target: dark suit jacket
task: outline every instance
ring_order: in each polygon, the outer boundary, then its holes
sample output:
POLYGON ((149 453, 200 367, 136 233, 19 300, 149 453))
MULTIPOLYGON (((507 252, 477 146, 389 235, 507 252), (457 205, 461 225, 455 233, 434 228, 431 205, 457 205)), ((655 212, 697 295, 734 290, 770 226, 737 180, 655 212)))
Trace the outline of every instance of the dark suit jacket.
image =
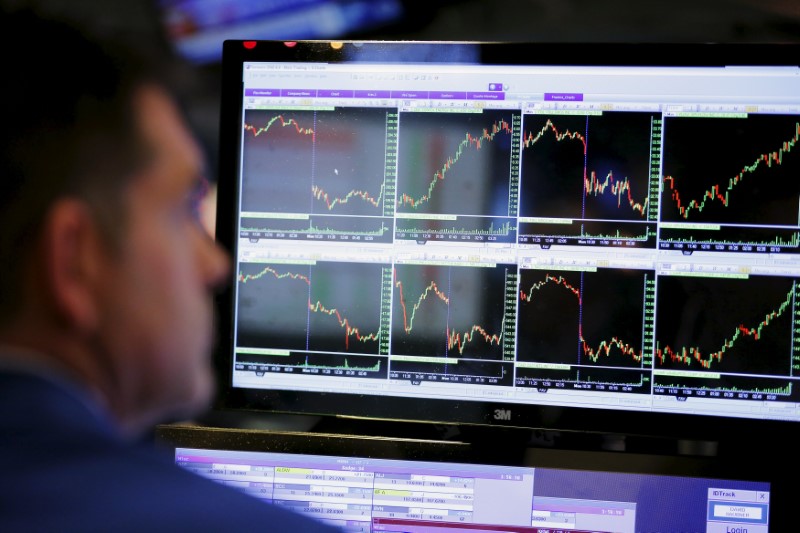
POLYGON ((234 489, 204 478, 174 465, 172 458, 160 455, 153 445, 132 445, 118 437, 112 424, 66 387, 33 375, 0 371, 0 532, 51 532, 106 532, 257 531, 322 532, 335 530, 312 520, 257 500, 234 489))

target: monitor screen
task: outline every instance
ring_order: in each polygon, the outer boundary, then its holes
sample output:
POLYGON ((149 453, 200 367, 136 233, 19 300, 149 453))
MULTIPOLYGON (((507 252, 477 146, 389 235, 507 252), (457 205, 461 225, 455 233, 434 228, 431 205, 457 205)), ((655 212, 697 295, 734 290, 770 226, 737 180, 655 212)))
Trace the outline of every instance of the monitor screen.
POLYGON ((400 457, 395 444, 395 457, 383 457, 387 442, 354 439, 347 453, 340 453, 335 443, 325 451, 308 452, 310 438, 290 443, 281 434, 261 435, 264 450, 256 451, 239 447, 207 433, 201 446, 193 445, 192 431, 178 432, 173 427, 165 432, 162 439, 173 450, 175 463, 202 476, 233 487, 266 502, 315 517, 350 532, 399 531, 415 533, 464 531, 481 532, 549 533, 560 532, 583 533, 659 531, 686 531, 766 533, 781 518, 778 488, 767 481, 738 477, 731 473, 725 478, 658 472, 620 472, 604 467, 585 470, 565 467, 500 465, 478 461, 466 462, 433 460, 431 450, 416 442, 416 457, 400 457))
POLYGON ((739 431, 748 424, 779 428, 800 423, 800 300, 800 146, 800 48, 790 45, 551 45, 484 43, 227 41, 224 50, 217 238, 230 249, 236 262, 229 289, 220 297, 221 338, 219 358, 221 407, 393 419, 670 434, 739 431))

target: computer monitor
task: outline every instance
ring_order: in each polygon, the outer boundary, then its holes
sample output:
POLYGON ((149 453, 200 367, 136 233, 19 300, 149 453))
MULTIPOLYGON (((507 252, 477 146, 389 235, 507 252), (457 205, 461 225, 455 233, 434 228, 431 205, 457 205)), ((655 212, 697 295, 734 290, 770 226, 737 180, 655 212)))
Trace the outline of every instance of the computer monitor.
POLYGON ((800 45, 678 45, 409 42, 228 41, 224 44, 217 238, 231 250, 235 263, 228 290, 220 297, 219 408, 433 422, 579 430, 694 438, 747 435, 764 438, 800 423, 800 309, 800 147, 800 45))
POLYGON ((789 522, 789 497, 780 498, 785 486, 744 474, 742 469, 729 470, 725 477, 710 477, 672 467, 668 474, 643 461, 632 468, 621 470, 601 454, 594 454, 594 468, 570 466, 538 449, 532 460, 521 465, 487 463, 471 453, 468 447, 442 443, 318 435, 314 436, 261 432, 250 434, 219 429, 163 427, 159 442, 177 464, 198 474, 236 488, 270 504, 285 507, 354 532, 387 531, 422 532, 470 531, 530 533, 589 532, 692 531, 765 533, 789 522))

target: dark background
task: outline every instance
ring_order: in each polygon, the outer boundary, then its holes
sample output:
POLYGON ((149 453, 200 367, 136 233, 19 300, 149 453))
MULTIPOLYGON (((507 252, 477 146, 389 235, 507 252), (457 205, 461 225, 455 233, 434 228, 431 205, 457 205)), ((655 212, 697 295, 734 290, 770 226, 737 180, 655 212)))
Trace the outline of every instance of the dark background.
MULTIPOLYGON (((530 41, 559 43, 574 42, 800 42, 800 0, 457 0, 433 1, 397 0, 403 7, 404 16, 390 23, 365 29, 353 34, 318 36, 298 34, 293 38, 437 40, 530 41)), ((168 36, 161 6, 173 0, 0 0, 0 7, 32 7, 47 15, 80 23, 99 33, 106 33, 130 42, 146 51, 163 55, 176 53, 168 36)), ((195 63, 186 61, 179 76, 186 96, 183 103, 198 136, 207 150, 210 168, 216 169, 216 160, 219 105, 219 63, 195 63)), ((260 0, 251 0, 247 5, 257 5, 260 0)))

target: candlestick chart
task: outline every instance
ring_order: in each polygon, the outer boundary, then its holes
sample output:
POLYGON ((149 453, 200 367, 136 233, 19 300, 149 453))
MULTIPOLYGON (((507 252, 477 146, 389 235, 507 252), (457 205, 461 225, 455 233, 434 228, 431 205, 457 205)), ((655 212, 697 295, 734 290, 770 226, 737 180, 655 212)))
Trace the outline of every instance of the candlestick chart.
MULTIPOLYGON (((600 115, 563 115, 529 114, 523 117, 520 216, 545 219, 565 219, 610 223, 614 226, 595 234, 591 226, 566 228, 569 234, 560 236, 575 244, 578 239, 602 238, 610 233, 628 235, 641 246, 652 246, 653 242, 648 236, 655 221, 658 207, 658 180, 657 171, 661 140, 660 118, 650 113, 607 112, 600 115)), ((535 221, 520 227, 520 235, 542 235, 535 221)))
POLYGON ((478 113, 400 113, 397 191, 397 212, 402 213, 425 214, 447 214, 481 216, 516 216, 518 188, 518 166, 512 158, 518 156, 519 140, 514 133, 519 131, 520 114, 516 111, 498 110, 485 110, 478 113))
POLYGON ((661 221, 691 224, 703 223, 720 224, 724 234, 708 231, 699 236, 692 228, 673 230, 665 236, 668 241, 687 242, 765 245, 796 248, 800 186, 797 177, 800 172, 800 147, 796 147, 800 134, 800 123, 796 116, 762 114, 736 118, 667 117, 664 126, 664 142, 661 221), (775 227, 774 234, 765 236, 761 229, 775 227))
POLYGON ((643 391, 646 387, 642 370, 649 367, 652 343, 653 272, 627 269, 597 269, 593 271, 575 271, 552 269, 522 269, 520 273, 518 336, 517 341, 517 384, 539 386, 542 380, 549 381, 581 383, 590 375, 609 384, 637 384, 643 391))
POLYGON ((654 116, 647 113, 618 113, 597 115, 525 115, 523 119, 522 163, 521 187, 524 196, 520 207, 522 216, 642 221, 650 219, 650 162, 654 116))
MULTIPOLYGON (((237 311, 237 347, 249 357, 279 368, 292 367, 342 367, 346 355, 349 367, 372 367, 378 363, 374 356, 388 354, 389 300, 391 296, 391 268, 382 264, 317 262, 312 264, 256 263, 241 263, 238 278, 239 293, 237 311)), ((382 374, 386 373, 386 362, 381 360, 382 374)))
POLYGON ((512 370, 514 334, 514 300, 509 302, 507 296, 516 290, 516 267, 512 265, 474 267, 427 264, 395 264, 393 286, 391 360, 392 376, 401 377, 405 374, 440 380, 464 378, 492 380, 492 383, 510 384, 513 374, 512 370))
POLYGON ((657 293, 655 369, 685 370, 714 377, 719 373, 753 377, 790 376, 798 344, 795 332, 799 324, 796 312, 797 286, 795 279, 781 276, 751 276, 746 279, 705 277, 661 276, 658 281, 657 293))
POLYGON ((397 120, 396 113, 381 109, 337 108, 329 111, 297 110, 245 110, 243 130, 242 210, 246 212, 297 213, 361 216, 391 216, 394 208, 394 171, 387 173, 387 161, 395 157, 397 120))

